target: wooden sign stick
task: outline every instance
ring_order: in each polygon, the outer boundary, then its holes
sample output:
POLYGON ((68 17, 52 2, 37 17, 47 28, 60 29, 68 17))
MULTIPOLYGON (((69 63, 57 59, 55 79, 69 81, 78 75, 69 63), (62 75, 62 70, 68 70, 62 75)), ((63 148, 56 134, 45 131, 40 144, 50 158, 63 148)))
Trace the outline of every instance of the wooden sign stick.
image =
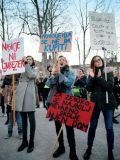
POLYGON ((51 160, 52 154, 54 150, 54 149, 56 146, 58 142, 58 139, 63 129, 64 125, 63 123, 58 134, 56 140, 54 144, 48 157, 48 160, 51 160))
POLYGON ((12 100, 13 112, 13 123, 15 127, 15 122, 16 120, 15 115, 16 107, 16 103, 15 90, 15 75, 12 75, 12 92, 13 96, 12 100))

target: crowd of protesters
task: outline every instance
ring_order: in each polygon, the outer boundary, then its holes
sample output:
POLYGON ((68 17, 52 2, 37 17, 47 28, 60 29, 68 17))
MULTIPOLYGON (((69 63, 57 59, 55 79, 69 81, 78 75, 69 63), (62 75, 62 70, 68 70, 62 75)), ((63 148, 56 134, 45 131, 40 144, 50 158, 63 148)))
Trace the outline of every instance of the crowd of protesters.
MULTIPOLYGON (((114 136, 113 123, 119 123, 114 113, 120 104, 120 75, 118 70, 116 70, 113 75, 113 71, 109 69, 105 72, 104 65, 104 60, 99 56, 94 56, 91 61, 90 68, 88 74, 85 74, 85 72, 82 68, 78 69, 76 75, 70 68, 66 58, 63 56, 59 56, 57 60, 53 66, 48 65, 47 69, 50 74, 46 77, 39 77, 39 71, 36 71, 35 66, 34 60, 32 56, 22 57, 25 65, 25 72, 17 76, 15 85, 16 87, 15 91, 16 95, 16 120, 18 127, 18 135, 22 140, 22 142, 17 150, 19 152, 23 151, 27 147, 28 154, 34 150, 34 141, 36 126, 35 110, 40 107, 40 101, 44 102, 43 103, 43 107, 47 109, 49 108, 54 92, 64 93, 87 99, 89 94, 89 100, 95 103, 95 105, 90 124, 88 132, 88 137, 87 148, 83 156, 83 160, 89 160, 92 153, 92 148, 98 123, 99 116, 101 112, 103 113, 106 132, 107 145, 108 149, 108 160, 115 160, 113 152, 114 144, 114 136), (28 118, 30 125, 30 137, 27 136, 28 128, 28 118), (105 77, 105 73, 107 75, 107 80, 105 77), (108 100, 108 103, 105 102, 108 100)), ((0 88, 0 101, 2 112, 2 116, 4 116, 6 111, 7 118, 5 124, 8 125, 8 133, 6 139, 12 137, 13 127, 13 111, 12 104, 13 100, 12 85, 12 76, 5 76, 4 79, 1 79, 0 88)), ((70 149, 69 156, 70 160, 79 160, 76 151, 76 146, 74 128, 66 125, 65 124, 68 142, 70 149)), ((59 146, 55 152, 53 153, 53 157, 56 158, 65 153, 65 148, 63 134, 63 130, 58 139, 59 146)), ((56 135, 58 135, 62 125, 59 121, 55 120, 56 135)))

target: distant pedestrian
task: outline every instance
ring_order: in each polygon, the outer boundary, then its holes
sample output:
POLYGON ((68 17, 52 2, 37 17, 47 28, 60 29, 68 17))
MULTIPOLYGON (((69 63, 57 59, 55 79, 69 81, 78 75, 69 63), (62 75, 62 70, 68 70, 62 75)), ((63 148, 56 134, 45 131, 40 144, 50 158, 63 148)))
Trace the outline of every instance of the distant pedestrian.
MULTIPOLYGON (((51 77, 52 70, 52 66, 50 65, 47 66, 47 71, 49 72, 49 76, 44 78, 43 81, 44 85, 42 97, 43 99, 43 107, 47 109, 46 102, 50 89, 46 84, 45 86, 47 79, 51 77)), ((51 122, 51 119, 50 120, 51 122)))
MULTIPOLYGON (((1 85, 2 91, 2 95, 1 104, 3 107, 4 108, 5 108, 6 99, 8 98, 6 98, 8 93, 7 94, 6 86, 7 86, 11 85, 12 81, 12 76, 10 75, 6 75, 3 80, 2 87, 1 85)), ((11 110, 11 107, 10 106, 6 104, 6 108, 7 119, 5 123, 5 125, 7 125, 9 121, 9 114, 11 110)), ((4 109, 4 110, 5 110, 5 109, 4 109)))
MULTIPOLYGON (((83 69, 82 68, 77 71, 77 75, 74 85, 75 89, 78 89, 78 95, 76 96, 80 97, 87 99, 87 93, 86 89, 87 77, 85 74, 83 69)), ((77 95, 73 95, 75 96, 77 95)))
MULTIPOLYGON (((116 109, 118 109, 118 107, 120 104, 120 71, 118 70, 115 71, 114 82, 114 93, 117 103, 117 108, 116 109)), ((118 124, 119 124, 119 122, 115 117, 113 112, 113 123, 118 124)), ((115 112, 115 108, 114 111, 115 112)))
MULTIPOLYGON (((13 100, 11 83, 10 85, 6 85, 5 87, 7 92, 7 106, 9 109, 9 114, 8 129, 8 133, 6 137, 4 138, 7 139, 9 138, 12 137, 13 131, 13 125, 14 121, 13 120, 13 108, 12 106, 13 100)), ((15 117, 17 125, 18 133, 18 138, 22 139, 22 122, 21 115, 19 111, 15 111, 15 117)))

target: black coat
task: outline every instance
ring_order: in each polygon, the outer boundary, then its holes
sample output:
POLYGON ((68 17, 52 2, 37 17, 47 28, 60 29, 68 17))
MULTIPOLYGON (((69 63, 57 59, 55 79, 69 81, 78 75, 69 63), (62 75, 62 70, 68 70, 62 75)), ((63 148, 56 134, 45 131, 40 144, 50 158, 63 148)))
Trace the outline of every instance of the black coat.
POLYGON ((74 82, 74 86, 76 86, 80 88, 84 88, 86 86, 87 78, 88 77, 84 76, 80 79, 76 79, 75 84, 74 82))
POLYGON ((114 79, 114 93, 118 106, 120 103, 120 81, 116 76, 114 79))
POLYGON ((86 88, 87 88, 88 92, 92 92, 91 93, 90 97, 91 101, 95 102, 95 108, 98 109, 112 109, 116 107, 117 107, 117 105, 113 92, 114 81, 113 72, 109 72, 108 74, 107 72, 107 82, 105 79, 105 74, 103 73, 101 77, 97 77, 91 78, 93 77, 88 77, 88 80, 86 88), (108 104, 106 104, 106 90, 108 93, 108 104))
POLYGON ((87 78, 88 77, 84 76, 80 79, 76 79, 75 83, 74 84, 75 87, 79 88, 80 93, 79 97, 81 97, 87 99, 87 93, 86 88, 87 78))

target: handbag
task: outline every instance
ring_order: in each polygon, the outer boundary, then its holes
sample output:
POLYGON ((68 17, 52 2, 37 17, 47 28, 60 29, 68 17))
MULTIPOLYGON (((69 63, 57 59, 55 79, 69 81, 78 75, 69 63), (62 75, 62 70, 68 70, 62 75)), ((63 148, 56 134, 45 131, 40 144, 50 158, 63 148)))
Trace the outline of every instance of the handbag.
POLYGON ((47 108, 50 106, 51 102, 53 96, 56 91, 56 86, 52 87, 54 88, 51 88, 48 94, 46 102, 47 108))
POLYGON ((39 97, 38 90, 37 86, 35 86, 35 90, 36 102, 36 106, 39 107, 40 107, 40 101, 39 97))
POLYGON ((73 96, 80 96, 80 88, 76 87, 72 89, 73 96))

